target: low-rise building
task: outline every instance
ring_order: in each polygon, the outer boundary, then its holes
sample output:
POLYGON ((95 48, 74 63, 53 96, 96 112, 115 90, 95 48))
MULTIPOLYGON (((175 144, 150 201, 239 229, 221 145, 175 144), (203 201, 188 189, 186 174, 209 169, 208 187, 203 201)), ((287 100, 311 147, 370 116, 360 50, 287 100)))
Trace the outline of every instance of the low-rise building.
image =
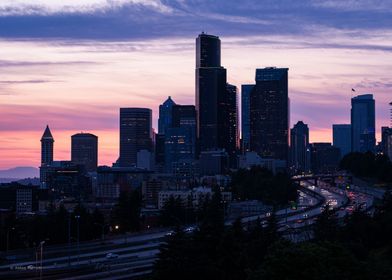
MULTIPOLYGON (((186 190, 168 190, 159 192, 158 208, 161 210, 169 199, 172 197, 181 201, 186 208, 189 204, 190 205, 195 208, 199 207, 201 202, 208 198, 212 197, 213 193, 212 189, 207 187, 199 187, 195 188, 186 190)), ((232 199, 232 193, 223 191, 221 194, 222 198, 222 202, 228 205, 232 199)))
POLYGON ((239 168, 246 169, 248 169, 254 166, 259 166, 264 167, 270 170, 275 174, 281 172, 285 172, 287 164, 288 163, 284 160, 280 160, 269 158, 263 158, 259 156, 256 152, 247 152, 244 154, 239 156, 239 168))
POLYGON ((97 180, 95 188, 93 190, 93 194, 96 199, 104 201, 107 200, 116 200, 119 196, 121 191, 125 191, 129 192, 136 188, 140 187, 149 174, 153 173, 147 170, 133 167, 116 167, 100 166, 97 170, 97 180))

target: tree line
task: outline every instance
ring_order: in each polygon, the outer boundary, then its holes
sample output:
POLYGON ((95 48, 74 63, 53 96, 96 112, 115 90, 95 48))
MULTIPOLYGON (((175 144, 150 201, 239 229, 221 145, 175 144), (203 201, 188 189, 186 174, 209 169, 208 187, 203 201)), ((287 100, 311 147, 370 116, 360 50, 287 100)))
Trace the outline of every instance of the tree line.
POLYGON ((276 218, 273 214, 267 223, 262 225, 259 221, 253 227, 244 227, 238 220, 231 226, 225 227, 223 221, 223 210, 218 198, 212 199, 205 220, 201 221, 197 230, 192 233, 187 233, 178 228, 173 236, 169 237, 161 248, 158 260, 155 265, 152 279, 217 279, 238 280, 242 279, 255 280, 282 280, 345 279, 349 280, 392 279, 392 196, 387 192, 384 199, 376 209, 373 217, 366 213, 362 207, 357 207, 351 215, 346 217, 342 220, 338 219, 335 212, 326 208, 318 218, 313 228, 313 238, 305 242, 293 243, 281 236, 277 225, 276 218))
POLYGON ((231 189, 234 198, 240 200, 258 200, 267 204, 279 206, 287 205, 288 201, 296 201, 297 197, 297 186, 293 183, 288 174, 284 173, 278 173, 274 175, 271 171, 263 167, 255 166, 249 169, 241 169, 232 174, 231 189))
POLYGON ((377 179, 378 181, 388 183, 392 183, 392 163, 387 155, 379 154, 374 154, 370 152, 362 153, 356 152, 354 153, 350 153, 344 156, 340 163, 340 168, 349 171, 354 175, 358 177, 364 177, 377 179))

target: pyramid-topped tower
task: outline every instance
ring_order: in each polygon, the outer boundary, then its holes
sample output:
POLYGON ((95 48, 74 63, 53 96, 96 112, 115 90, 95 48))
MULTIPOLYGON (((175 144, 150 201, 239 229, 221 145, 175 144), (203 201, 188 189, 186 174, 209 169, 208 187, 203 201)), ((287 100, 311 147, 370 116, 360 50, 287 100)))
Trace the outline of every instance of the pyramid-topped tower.
POLYGON ((42 134, 41 141, 41 166, 46 166, 50 165, 53 161, 53 155, 54 139, 52 135, 48 125, 47 125, 43 135, 42 134))

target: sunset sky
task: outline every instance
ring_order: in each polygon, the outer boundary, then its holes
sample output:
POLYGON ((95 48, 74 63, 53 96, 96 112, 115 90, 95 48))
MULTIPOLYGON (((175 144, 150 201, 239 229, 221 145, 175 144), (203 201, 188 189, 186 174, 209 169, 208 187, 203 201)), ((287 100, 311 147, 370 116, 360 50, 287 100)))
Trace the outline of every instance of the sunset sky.
POLYGON ((55 160, 70 159, 70 135, 81 131, 95 133, 99 138, 99 164, 110 164, 118 158, 118 120, 120 107, 148 107, 153 109, 154 125, 157 129, 158 107, 169 95, 179 104, 194 104, 195 64, 195 39, 201 31, 219 36, 222 43, 222 64, 228 71, 228 82, 240 88, 241 84, 254 83, 255 69, 270 66, 289 67, 289 94, 291 105, 291 126, 300 119, 309 125, 311 141, 332 141, 331 127, 333 123, 349 123, 351 88, 356 88, 356 94, 373 93, 376 100, 377 128, 378 141, 381 126, 389 125, 388 103, 392 101, 392 1, 361 0, 307 0, 299 1, 277 0, 59 0, 0 0, 0 170, 16 166, 38 166, 40 161, 40 137, 48 123, 55 139, 55 160))

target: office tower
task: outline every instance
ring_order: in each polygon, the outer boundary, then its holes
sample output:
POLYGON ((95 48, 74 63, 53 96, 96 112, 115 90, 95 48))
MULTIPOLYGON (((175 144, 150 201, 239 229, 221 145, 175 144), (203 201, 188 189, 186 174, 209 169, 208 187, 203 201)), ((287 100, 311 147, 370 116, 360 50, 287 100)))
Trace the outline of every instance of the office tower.
POLYGON ((197 136, 199 140, 200 151, 223 149, 230 147, 229 131, 227 131, 227 123, 230 118, 229 110, 227 110, 228 98, 228 94, 226 82, 226 69, 221 66, 220 61, 220 41, 219 37, 202 33, 196 40, 196 95, 197 127, 197 136))
POLYGON ((331 145, 331 143, 311 143, 311 164, 313 173, 317 174, 326 173, 331 173, 336 172, 339 164, 339 161, 341 157, 340 153, 340 149, 331 145))
POLYGON ((119 166, 123 167, 136 166, 137 164, 137 151, 143 150, 152 151, 152 113, 151 109, 143 108, 120 108, 120 149, 119 166))
POLYGON ((177 127, 188 126, 192 127, 195 131, 196 134, 196 110, 194 105, 174 105, 172 109, 172 127, 177 127))
POLYGON ((352 151, 355 152, 365 152, 369 151, 374 152, 375 146, 375 101, 372 94, 364 94, 352 98, 351 101, 352 108, 351 109, 351 119, 352 151))
POLYGON ((291 166, 297 171, 302 171, 302 172, 310 170, 309 153, 309 130, 308 125, 303 123, 302 121, 298 121, 291 130, 290 136, 291 140, 290 142, 291 166))
POLYGON ((173 165, 180 162, 192 162, 195 157, 195 146, 191 139, 194 139, 194 135, 191 130, 184 127, 173 127, 166 130, 165 139, 165 170, 169 173, 173 173, 173 165))
POLYGON ((351 146, 351 125, 349 124, 333 124, 333 146, 339 148, 341 152, 341 157, 343 157, 349 153, 350 153, 352 149, 351 146))
POLYGON ((241 125, 242 131, 241 135, 242 137, 242 151, 245 152, 250 150, 250 94, 254 87, 254 85, 242 85, 241 88, 241 119, 242 127, 241 125))
POLYGON ((388 155, 391 160, 392 158, 392 128, 388 127, 382 127, 381 130, 381 138, 382 136, 381 145, 381 149, 383 154, 388 155))
POLYGON ((236 163, 237 153, 239 146, 239 141, 238 118, 238 112, 237 91, 237 87, 228 83, 226 87, 227 88, 226 103, 225 102, 227 114, 226 112, 225 115, 228 115, 228 119, 223 123, 224 128, 223 132, 227 132, 222 134, 222 137, 228 137, 228 139, 222 139, 222 142, 226 144, 224 147, 228 153, 230 161, 230 166, 234 168, 236 167, 236 163))
POLYGON ((98 162, 98 136, 88 133, 79 133, 71 136, 71 160, 73 164, 79 165, 83 165, 86 169, 87 172, 92 172, 96 171, 98 162))
POLYGON ((159 110, 158 129, 158 133, 161 134, 165 134, 165 130, 166 128, 171 126, 172 120, 172 108, 176 103, 172 100, 170 96, 169 96, 165 102, 159 106, 159 110))
POLYGON ((288 157, 289 131, 289 117, 288 84, 288 68, 283 68, 267 67, 269 68, 256 69, 256 83, 250 95, 250 150, 256 152, 263 157, 278 159, 287 161, 288 157))
POLYGON ((50 165, 53 161, 53 153, 54 139, 49 128, 49 126, 46 126, 44 133, 41 138, 41 166, 45 166, 50 165))
POLYGON ((162 172, 164 167, 165 159, 165 135, 163 134, 157 134, 155 138, 155 163, 156 163, 155 167, 157 172, 162 172))
POLYGON ((54 139, 49 128, 49 126, 46 126, 46 128, 41 138, 41 159, 40 174, 40 178, 41 188, 45 188, 47 187, 48 175, 48 170, 52 164, 53 162, 54 139))
POLYGON ((175 172, 174 168, 180 164, 191 164, 194 160, 196 156, 196 113, 195 106, 191 105, 174 105, 172 109, 172 126, 166 129, 165 140, 165 171, 171 173, 175 172))

